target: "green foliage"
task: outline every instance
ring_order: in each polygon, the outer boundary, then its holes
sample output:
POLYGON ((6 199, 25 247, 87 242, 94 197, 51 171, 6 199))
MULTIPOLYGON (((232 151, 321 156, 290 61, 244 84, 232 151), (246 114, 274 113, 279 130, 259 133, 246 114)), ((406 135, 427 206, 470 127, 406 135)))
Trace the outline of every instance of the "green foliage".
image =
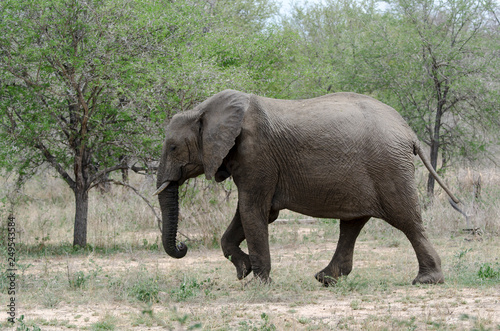
MULTIPOLYGON (((287 69, 286 53, 290 42, 282 30, 268 23, 277 8, 268 1, 217 1, 212 3, 201 0, 187 2, 163 0, 152 2, 123 1, 113 0, 82 2, 74 0, 7 0, 1 2, 0 76, 0 168, 18 172, 20 179, 28 178, 43 162, 52 166, 76 194, 86 192, 99 182, 107 180, 109 173, 137 163, 148 169, 153 161, 159 158, 163 133, 163 125, 173 114, 191 108, 209 96, 226 88, 231 88, 273 96, 286 95, 283 88, 292 77, 287 69)), ((83 238, 78 244, 87 244, 83 238)), ((87 219, 82 214, 79 220, 87 219)))
POLYGON ((345 277, 340 277, 335 285, 331 286, 331 290, 336 293, 340 295, 348 295, 353 292, 363 293, 367 292, 370 288, 374 288, 377 284, 372 284, 369 279, 364 278, 356 274, 345 277))
POLYGON ((86 289, 91 281, 96 279, 102 272, 102 267, 98 265, 92 260, 89 261, 96 266, 87 273, 83 271, 78 271, 73 274, 70 271, 69 265, 67 274, 69 286, 73 289, 86 289))
POLYGON ((320 222, 326 226, 333 226, 337 225, 338 221, 337 219, 321 219, 320 222))
POLYGON ((190 278, 184 277, 179 286, 179 288, 172 290, 170 294, 173 299, 179 302, 185 301, 189 299, 197 296, 204 293, 204 296, 210 296, 211 290, 213 286, 213 282, 210 278, 200 281, 194 278, 190 278))
MULTIPOLYGON (((182 326, 186 325, 187 322, 189 318, 189 315, 185 314, 181 316, 179 315, 175 316, 173 319, 177 322, 182 326)), ((196 323, 187 327, 186 330, 191 330, 200 329, 202 328, 202 324, 200 323, 196 323)))
POLYGON ((452 156, 458 155, 473 160, 478 155, 487 151, 487 146, 499 143, 494 133, 500 125, 497 112, 492 111, 500 106, 497 82, 500 76, 498 21, 492 13, 498 10, 498 5, 491 1, 453 0, 439 2, 430 0, 393 0, 381 11, 373 1, 358 2, 335 0, 322 5, 296 9, 290 27, 301 35, 300 52, 306 58, 298 58, 297 68, 302 74, 302 79, 294 84, 297 94, 307 97, 338 91, 353 91, 371 95, 394 107, 402 114, 424 143, 435 147, 430 159, 437 162, 437 152, 442 152, 444 168, 452 156))
POLYGON ((407 330, 417 330, 419 326, 415 325, 416 321, 416 317, 415 316, 411 316, 409 320, 406 320, 394 319, 393 322, 397 327, 397 328, 407 330))
POLYGON ((157 251, 158 251, 159 247, 158 243, 157 241, 153 243, 149 243, 147 239, 143 239, 143 246, 146 250, 157 251))
POLYGON ((472 250, 472 248, 469 248, 458 251, 455 255, 456 261, 454 265, 454 268, 458 271, 460 271, 466 268, 466 257, 468 253, 472 250))
POLYGON ((21 317, 17 319, 16 320, 16 321, 18 325, 16 328, 16 331, 41 331, 41 328, 38 326, 34 324, 31 325, 31 329, 28 325, 27 326, 24 319, 24 315, 21 315, 21 317))
POLYGON ((90 278, 90 275, 84 275, 86 274, 82 271, 79 271, 75 273, 72 279, 69 279, 69 284, 71 288, 76 288, 74 289, 80 288, 84 288, 87 282, 90 278))
POLYGON ((483 280, 488 279, 500 279, 500 265, 496 262, 496 267, 491 265, 490 263, 484 263, 480 265, 477 275, 479 276, 479 278, 483 280))
MULTIPOLYGON (((12 149, 2 149, 11 165, 27 167, 37 165, 44 161, 59 164, 63 169, 72 166, 76 151, 85 146, 91 154, 92 162, 102 168, 109 167, 119 162, 118 157, 123 154, 150 158, 152 153, 159 153, 157 145, 160 140, 160 126, 167 114, 159 108, 154 95, 144 93, 153 82, 148 74, 156 71, 154 65, 148 58, 160 53, 165 45, 159 43, 169 25, 170 18, 154 14, 157 4, 148 5, 131 1, 117 1, 91 2, 87 5, 73 0, 53 0, 49 1, 6 1, 1 4, 5 17, 1 22, 5 32, 1 41, 2 73, 6 79, 2 81, 1 116, 4 127, 0 132, 12 149), (26 161, 23 165, 18 158, 26 153, 26 161), (149 52, 144 54, 143 47, 150 48, 149 52), (16 154, 16 149, 24 152, 16 154), (151 140, 155 135, 157 140, 151 140)), ((176 18, 188 9, 166 1, 164 11, 176 18)), ((173 42, 184 43, 184 31, 177 31, 173 42)))
POLYGON ((147 303, 154 303, 158 302, 159 298, 159 290, 158 277, 146 276, 148 275, 144 274, 129 288, 129 294, 136 298, 138 300, 147 303))
POLYGON ((104 319, 95 323, 94 322, 91 326, 91 330, 96 331, 114 330, 116 329, 115 320, 112 316, 106 315, 104 319))

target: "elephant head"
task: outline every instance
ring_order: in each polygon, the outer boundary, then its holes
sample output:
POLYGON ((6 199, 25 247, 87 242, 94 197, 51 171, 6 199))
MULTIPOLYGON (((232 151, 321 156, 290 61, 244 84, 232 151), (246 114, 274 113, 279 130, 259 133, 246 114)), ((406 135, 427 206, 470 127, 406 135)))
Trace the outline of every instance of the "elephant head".
POLYGON ((204 173, 208 180, 213 178, 217 181, 222 181, 230 176, 230 172, 222 163, 233 146, 241 131, 243 117, 250 101, 250 95, 241 92, 226 90, 215 95, 202 103, 192 110, 175 115, 171 120, 166 129, 166 134, 157 175, 157 194, 159 199, 162 216, 162 243, 167 254, 175 258, 181 258, 185 256, 188 248, 182 243, 176 245, 176 238, 178 222, 178 187, 184 183, 187 179, 195 177, 204 173))

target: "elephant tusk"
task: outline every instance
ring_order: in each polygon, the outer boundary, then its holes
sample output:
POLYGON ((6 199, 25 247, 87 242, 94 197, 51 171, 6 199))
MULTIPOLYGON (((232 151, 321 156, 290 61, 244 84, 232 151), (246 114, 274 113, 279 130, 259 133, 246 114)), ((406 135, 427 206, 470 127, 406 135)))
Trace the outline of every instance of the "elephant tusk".
POLYGON ((162 192, 170 183, 170 181, 166 181, 168 182, 164 182, 153 194, 153 196, 155 196, 162 192))

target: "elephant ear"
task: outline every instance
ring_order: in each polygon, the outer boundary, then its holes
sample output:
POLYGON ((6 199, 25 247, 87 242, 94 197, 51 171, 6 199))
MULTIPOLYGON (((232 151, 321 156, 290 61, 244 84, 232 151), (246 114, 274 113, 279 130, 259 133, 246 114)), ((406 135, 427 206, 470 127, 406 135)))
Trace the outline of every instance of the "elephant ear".
POLYGON ((200 113, 202 136, 202 153, 205 175, 208 180, 212 179, 225 158, 235 143, 235 139, 240 135, 244 113, 248 107, 250 100, 250 95, 241 92, 230 90, 226 90, 215 95, 205 103, 201 105, 200 113))

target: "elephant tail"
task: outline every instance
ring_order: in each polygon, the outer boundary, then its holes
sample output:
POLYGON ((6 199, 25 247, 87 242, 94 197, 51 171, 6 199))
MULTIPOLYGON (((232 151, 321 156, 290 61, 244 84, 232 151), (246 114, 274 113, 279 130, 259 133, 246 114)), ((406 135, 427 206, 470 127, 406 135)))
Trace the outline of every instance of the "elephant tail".
POLYGON ((414 154, 419 156, 425 166, 434 178, 450 197, 450 202, 455 209, 456 209, 463 214, 463 213, 460 209, 459 211, 457 204, 462 202, 449 190, 449 189, 445 184, 442 179, 437 173, 432 166, 426 155, 424 153, 420 147, 418 143, 414 144, 414 154))
POLYGON ((414 143, 414 154, 419 156, 422 161, 428 170, 434 178, 445 191, 449 196, 449 202, 453 208, 463 215, 466 219, 467 227, 469 229, 471 228, 469 218, 467 214, 459 208, 458 204, 462 202, 449 190, 449 189, 444 183, 441 178, 434 169, 418 143, 414 143))

